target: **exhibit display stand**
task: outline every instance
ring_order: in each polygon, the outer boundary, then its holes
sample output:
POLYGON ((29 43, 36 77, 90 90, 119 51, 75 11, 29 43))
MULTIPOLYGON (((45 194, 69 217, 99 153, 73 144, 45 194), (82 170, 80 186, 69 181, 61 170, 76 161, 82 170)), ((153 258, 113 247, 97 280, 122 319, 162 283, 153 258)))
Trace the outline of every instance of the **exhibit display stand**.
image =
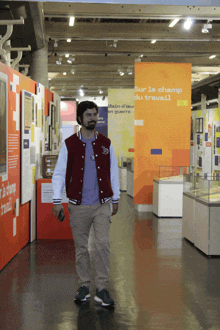
POLYGON ((182 211, 183 189, 183 173, 187 172, 188 168, 186 167, 175 166, 171 167, 163 166, 159 166, 159 172, 158 179, 153 179, 153 213, 160 217, 182 217, 182 211))
POLYGON ((124 192, 127 191, 127 158, 125 157, 119 157, 118 161, 119 165, 118 168, 119 174, 119 178, 120 190, 124 192))
POLYGON ((134 181, 134 159, 132 158, 127 158, 127 194, 132 197, 133 197, 134 181))
POLYGON ((52 201, 53 195, 53 188, 51 179, 38 179, 37 182, 37 239, 72 239, 72 234, 71 230, 68 209, 68 198, 67 198, 64 190, 62 197, 62 204, 64 208, 65 220, 61 224, 57 218, 52 214, 53 200, 52 201))
POLYGON ((190 191, 184 192, 183 207, 183 236, 192 242, 199 249, 207 255, 220 255, 220 222, 219 218, 220 206, 220 181, 217 180, 210 177, 205 178, 201 177, 197 177, 190 191))

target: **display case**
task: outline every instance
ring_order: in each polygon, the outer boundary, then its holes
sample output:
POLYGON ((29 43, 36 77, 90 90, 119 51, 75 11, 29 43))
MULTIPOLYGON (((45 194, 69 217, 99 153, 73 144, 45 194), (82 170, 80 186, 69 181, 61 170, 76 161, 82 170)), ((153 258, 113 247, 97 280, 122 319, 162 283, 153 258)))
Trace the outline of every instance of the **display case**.
POLYGON ((182 210, 183 188, 183 174, 189 173, 189 167, 183 166, 159 166, 157 178, 153 179, 153 213, 160 217, 182 217, 182 210))
POLYGON ((198 179, 199 174, 195 175, 194 173, 184 173, 183 176, 183 203, 182 224, 182 233, 183 237, 187 239, 191 242, 194 243, 195 217, 195 201, 197 195, 198 197, 201 192, 202 194, 202 186, 200 186, 201 182, 198 179))
POLYGON ((220 255, 220 223, 219 219, 220 205, 220 181, 212 176, 206 176, 190 175, 188 176, 184 176, 184 183, 183 204, 183 236, 192 242, 198 248, 207 255, 220 255))
POLYGON ((42 176, 44 179, 48 179, 52 178, 53 173, 57 162, 58 156, 59 155, 43 155, 42 158, 42 176))
POLYGON ((134 181, 134 158, 127 158, 127 194, 132 197, 133 197, 134 181))
POLYGON ((120 157, 119 155, 118 160, 119 168, 118 166, 119 172, 119 176, 120 190, 123 191, 127 191, 127 157, 124 156, 120 157))

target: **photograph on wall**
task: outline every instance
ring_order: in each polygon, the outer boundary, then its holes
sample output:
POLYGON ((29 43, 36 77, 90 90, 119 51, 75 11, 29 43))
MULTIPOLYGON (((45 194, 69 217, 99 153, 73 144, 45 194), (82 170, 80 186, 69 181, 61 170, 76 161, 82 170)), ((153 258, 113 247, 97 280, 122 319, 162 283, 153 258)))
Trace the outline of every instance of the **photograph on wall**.
POLYGON ((50 102, 50 111, 51 123, 52 129, 54 129, 56 125, 55 121, 56 115, 56 108, 54 104, 55 103, 50 102))
POLYGON ((35 102, 35 127, 38 127, 38 104, 39 103, 35 102))
POLYGON ((203 133, 203 118, 196 118, 196 133, 203 133))
POLYGON ((45 99, 41 98, 41 131, 43 134, 44 130, 44 100, 45 99))
POLYGON ((22 99, 21 123, 22 127, 21 132, 22 132, 21 137, 21 204, 24 204, 31 200, 33 192, 32 191, 32 181, 31 158, 31 141, 33 136, 34 130, 33 132, 34 126, 31 130, 32 114, 32 94, 26 90, 22 90, 22 99))
POLYGON ((28 134, 31 129, 32 110, 31 99, 31 93, 25 91, 23 95, 24 95, 24 132, 28 134))
POLYGON ((35 99, 33 94, 31 97, 31 102, 32 110, 31 108, 32 116, 32 121, 34 124, 35 120, 35 99))
POLYGON ((49 126, 49 151, 53 150, 52 149, 52 126, 49 126))
POLYGON ((3 176, 7 176, 7 112, 8 114, 7 105, 7 94, 8 78, 6 74, 0 72, 0 176, 5 177, 3 176))
POLYGON ((190 140, 193 141, 193 119, 191 116, 191 135, 190 140))

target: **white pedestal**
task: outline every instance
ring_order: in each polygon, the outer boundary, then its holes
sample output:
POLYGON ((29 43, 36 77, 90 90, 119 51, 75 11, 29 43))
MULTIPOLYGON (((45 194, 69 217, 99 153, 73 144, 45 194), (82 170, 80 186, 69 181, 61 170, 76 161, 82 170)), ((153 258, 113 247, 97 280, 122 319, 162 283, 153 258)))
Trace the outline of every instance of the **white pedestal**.
POLYGON ((157 180, 153 180, 153 213, 157 215, 159 217, 182 217, 182 210, 183 188, 183 181, 176 181, 178 182, 167 181, 169 182, 157 180))
POLYGON ((127 170, 127 194, 132 197, 133 197, 134 181, 134 172, 130 170, 127 170))
POLYGON ((119 171, 119 176, 120 190, 123 191, 127 191, 127 168, 118 167, 119 171))
POLYGON ((207 255, 220 255, 220 216, 219 218, 220 211, 220 207, 219 205, 204 203, 198 200, 195 200, 195 236, 194 245, 207 255))
POLYGON ((183 206, 182 225, 182 233, 183 237, 187 238, 190 242, 194 243, 194 233, 195 227, 194 229, 195 223, 195 198, 193 197, 188 196, 187 194, 183 193, 183 206))

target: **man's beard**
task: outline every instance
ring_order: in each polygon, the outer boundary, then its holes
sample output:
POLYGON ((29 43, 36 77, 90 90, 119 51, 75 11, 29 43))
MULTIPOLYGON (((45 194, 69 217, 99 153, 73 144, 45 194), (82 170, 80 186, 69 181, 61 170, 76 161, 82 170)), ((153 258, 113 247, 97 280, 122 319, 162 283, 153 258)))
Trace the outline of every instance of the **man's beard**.
POLYGON ((95 122, 90 122, 89 121, 88 126, 85 126, 83 122, 82 124, 86 129, 91 131, 95 129, 97 123, 95 122))

